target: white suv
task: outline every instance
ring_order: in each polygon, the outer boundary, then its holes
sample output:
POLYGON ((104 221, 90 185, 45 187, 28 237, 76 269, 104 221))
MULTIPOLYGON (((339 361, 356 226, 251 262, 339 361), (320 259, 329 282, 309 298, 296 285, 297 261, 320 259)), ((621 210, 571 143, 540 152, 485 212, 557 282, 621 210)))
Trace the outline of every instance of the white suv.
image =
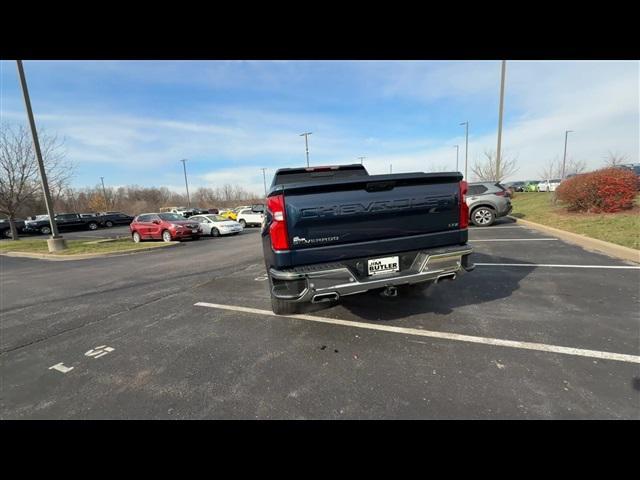
POLYGON ((549 180, 545 180, 539 183, 538 186, 538 191, 541 192, 554 192, 561 182, 561 180, 559 179, 553 179, 549 180))
POLYGON ((261 226, 264 218, 264 214, 260 212, 254 212, 250 207, 240 210, 237 214, 237 222, 241 224, 243 228, 247 226, 261 226))

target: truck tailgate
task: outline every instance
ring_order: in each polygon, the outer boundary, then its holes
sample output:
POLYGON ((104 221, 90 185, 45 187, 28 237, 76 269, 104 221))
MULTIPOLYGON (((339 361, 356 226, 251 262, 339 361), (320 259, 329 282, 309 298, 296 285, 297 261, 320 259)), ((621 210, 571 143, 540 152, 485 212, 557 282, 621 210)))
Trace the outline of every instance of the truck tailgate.
POLYGON ((462 178, 458 172, 429 174, 420 173, 377 175, 339 181, 296 184, 290 184, 283 187, 285 198, 287 229, 292 250, 403 237, 459 230, 459 182, 462 178))

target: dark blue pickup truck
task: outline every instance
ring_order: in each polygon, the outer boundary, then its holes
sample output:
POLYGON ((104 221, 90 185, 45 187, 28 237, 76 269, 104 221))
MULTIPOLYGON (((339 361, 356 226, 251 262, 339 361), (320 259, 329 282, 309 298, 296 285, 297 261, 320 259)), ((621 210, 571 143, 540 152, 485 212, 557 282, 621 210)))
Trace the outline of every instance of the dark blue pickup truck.
POLYGON ((262 229, 263 250, 274 314, 294 314, 302 302, 333 302, 344 296, 375 290, 394 297, 405 286, 455 279, 462 270, 472 271, 474 265, 468 260, 472 251, 468 243, 468 210, 464 199, 466 184, 459 172, 369 175, 363 165, 278 169, 267 197, 267 209, 262 229))

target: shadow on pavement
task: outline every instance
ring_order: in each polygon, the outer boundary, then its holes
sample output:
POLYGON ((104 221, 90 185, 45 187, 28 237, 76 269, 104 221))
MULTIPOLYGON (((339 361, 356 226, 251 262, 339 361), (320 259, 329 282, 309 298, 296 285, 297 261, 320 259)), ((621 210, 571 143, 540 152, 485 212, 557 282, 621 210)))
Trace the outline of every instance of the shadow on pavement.
MULTIPOLYGON (((356 316, 366 320, 385 321, 404 318, 408 316, 429 313, 444 315, 450 314, 457 308, 469 305, 476 305, 508 297, 519 288, 521 280, 537 267, 533 266, 503 269, 492 267, 477 267, 473 272, 465 272, 455 280, 421 287, 399 291, 397 297, 385 297, 374 291, 363 294, 344 297, 336 303, 328 304, 305 304, 303 313, 317 312, 338 305, 348 310, 356 316)), ((491 256, 474 252, 472 260, 478 263, 522 263, 521 259, 517 261, 510 258, 491 256)))

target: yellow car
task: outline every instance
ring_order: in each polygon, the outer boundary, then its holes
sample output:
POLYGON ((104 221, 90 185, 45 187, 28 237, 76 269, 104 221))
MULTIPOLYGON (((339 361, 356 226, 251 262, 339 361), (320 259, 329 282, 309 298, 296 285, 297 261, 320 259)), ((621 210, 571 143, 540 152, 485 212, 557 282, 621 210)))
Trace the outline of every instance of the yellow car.
POLYGON ((231 210, 221 210, 218 215, 231 220, 237 220, 237 213, 231 210))

